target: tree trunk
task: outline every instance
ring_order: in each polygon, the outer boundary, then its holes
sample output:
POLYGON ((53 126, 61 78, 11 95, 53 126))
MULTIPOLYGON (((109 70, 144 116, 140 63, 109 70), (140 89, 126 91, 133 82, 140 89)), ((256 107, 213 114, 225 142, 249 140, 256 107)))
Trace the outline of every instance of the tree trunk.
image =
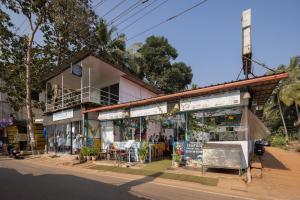
POLYGON ((25 104, 26 102, 27 120, 27 125, 28 131, 27 136, 28 134, 28 140, 31 147, 32 152, 34 151, 35 147, 34 139, 33 124, 32 104, 31 99, 31 82, 32 60, 31 53, 33 37, 31 36, 28 41, 28 47, 26 57, 26 61, 25 65, 26 69, 26 79, 25 83, 26 91, 26 99, 25 104))
POLYGON ((277 99, 280 113, 283 124, 286 137, 286 142, 290 141, 289 140, 289 138, 286 125, 283 114, 281 105, 280 100, 278 95, 277 94, 277 99))
POLYGON ((295 107, 297 116, 297 120, 298 132, 298 142, 300 145, 300 117, 298 107, 298 105, 295 101, 295 107))

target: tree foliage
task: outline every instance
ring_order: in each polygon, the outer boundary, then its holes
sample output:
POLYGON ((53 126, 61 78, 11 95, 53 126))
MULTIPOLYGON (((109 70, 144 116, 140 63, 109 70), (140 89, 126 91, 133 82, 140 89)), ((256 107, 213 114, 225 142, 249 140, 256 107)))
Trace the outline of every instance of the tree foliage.
POLYGON ((299 99, 300 101, 299 94, 300 85, 299 78, 300 74, 299 67, 299 57, 292 57, 288 66, 282 65, 277 68, 276 72, 289 72, 289 78, 281 81, 278 85, 273 92, 272 96, 270 98, 266 103, 264 107, 264 121, 271 130, 274 133, 283 126, 283 123, 280 114, 279 106, 277 97, 282 102, 281 105, 284 119, 288 127, 289 132, 297 131, 293 127, 293 123, 298 120, 297 114, 298 110, 297 109, 296 102, 299 106, 299 99))
MULTIPOLYGON (((91 43, 87 38, 95 32, 96 22, 96 15, 91 7, 91 2, 86 0, 56 0, 46 1, 42 0, 30 1, 14 0, 16 1, 1 0, 2 5, 12 12, 28 19, 25 23, 30 25, 31 28, 37 28, 36 32, 38 32, 40 36, 39 40, 34 39, 30 54, 32 58, 31 63, 32 67, 31 72, 31 89, 37 93, 41 92, 43 88, 42 79, 50 73, 58 69, 62 62, 70 56, 84 47, 88 47, 91 43)), ((1 62, 2 78, 5 83, 1 90, 8 94, 8 101, 13 108, 17 111, 25 104, 26 91, 25 90, 25 65, 26 53, 28 49, 28 41, 32 32, 27 33, 23 35, 18 35, 12 31, 16 28, 10 19, 8 14, 1 10, 1 33, 5 33, 9 36, 5 45, 1 45, 1 62)), ((1 44, 6 41, 1 36, 1 44)))
POLYGON ((140 65, 140 69, 136 68, 137 72, 140 77, 144 77, 151 84, 159 88, 167 93, 176 92, 185 89, 187 85, 191 83, 193 77, 191 68, 182 62, 173 62, 178 56, 177 50, 169 44, 168 40, 163 37, 151 36, 147 38, 145 43, 137 50, 138 56, 135 56, 138 58, 136 62, 140 65))

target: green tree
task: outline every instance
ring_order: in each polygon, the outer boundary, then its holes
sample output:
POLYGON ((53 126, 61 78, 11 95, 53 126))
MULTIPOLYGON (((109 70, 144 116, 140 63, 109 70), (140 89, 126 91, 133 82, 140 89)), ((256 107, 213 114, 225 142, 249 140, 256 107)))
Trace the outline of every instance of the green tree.
MULTIPOLYGON (((288 107, 294 107, 297 117, 297 121, 300 121, 300 119, 298 107, 300 104, 300 56, 291 58, 289 65, 286 70, 289 74, 289 78, 283 81, 283 82, 280 88, 279 95, 280 100, 288 107)), ((298 129, 298 139, 300 143, 300 126, 298 129)))
POLYGON ((289 78, 281 81, 275 89, 271 97, 267 102, 264 107, 264 121, 268 127, 270 127, 272 132, 276 132, 282 125, 286 136, 287 141, 288 139, 288 133, 287 126, 292 127, 294 121, 298 119, 299 120, 298 106, 299 100, 299 57, 294 57, 290 59, 290 63, 288 66, 282 65, 277 68, 276 72, 289 72, 289 78))
POLYGON ((33 122, 32 103, 31 96, 32 90, 37 90, 42 88, 41 81, 45 75, 54 70, 55 67, 60 65, 61 61, 67 57, 70 52, 74 52, 83 47, 88 45, 85 39, 88 35, 87 33, 94 27, 93 20, 95 16, 90 7, 90 1, 86 0, 65 0, 67 1, 53 0, 49 1, 45 0, 36 0, 32 1, 20 0, 1 0, 1 3, 9 10, 26 18, 29 25, 29 33, 23 36, 12 35, 8 49, 4 49, 5 54, 1 58, 1 63, 5 85, 4 87, 9 95, 9 100, 12 105, 19 104, 13 108, 17 109, 21 107, 24 98, 27 112, 28 130, 28 136, 32 149, 34 148, 33 138, 33 122), (42 44, 37 44, 37 33, 41 33, 42 44))
POLYGON ((176 92, 181 90, 186 89, 187 85, 191 83, 192 77, 193 77, 191 68, 182 62, 178 62, 172 63, 178 56, 177 50, 169 44, 168 40, 163 37, 151 36, 146 39, 145 43, 139 48, 137 52, 141 55, 138 62, 140 66, 141 70, 139 75, 145 78, 151 84, 155 86, 168 93, 176 92))
POLYGON ((126 40, 125 35, 123 34, 117 36, 117 37, 113 38, 112 35, 116 30, 116 28, 114 27, 109 28, 105 20, 101 19, 100 20, 96 28, 96 35, 94 39, 96 45, 93 47, 96 51, 100 55, 105 59, 115 64, 123 66, 125 65, 126 40))

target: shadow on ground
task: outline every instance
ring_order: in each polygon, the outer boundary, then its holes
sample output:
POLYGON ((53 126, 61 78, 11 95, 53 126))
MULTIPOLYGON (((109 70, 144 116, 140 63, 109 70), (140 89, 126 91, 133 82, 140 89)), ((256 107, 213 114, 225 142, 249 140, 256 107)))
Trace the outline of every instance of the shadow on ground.
POLYGON ((262 157, 261 155, 261 160, 263 168, 279 169, 282 170, 289 170, 284 164, 275 157, 269 152, 268 151, 267 149, 262 157))
POLYGON ((59 200, 61 199, 66 200, 70 199, 74 200, 89 199, 106 199, 138 200, 144 199, 146 198, 141 198, 129 192, 131 187, 151 181, 156 177, 149 177, 138 180, 131 181, 120 186, 117 186, 70 175, 49 174, 36 176, 29 174, 24 175, 19 173, 15 170, 6 168, 0 168, 0 191, 1 199, 19 199, 42 200, 40 199, 49 200, 59 200))
POLYGON ((217 173, 222 174, 238 175, 239 175, 239 170, 235 169, 229 169, 213 168, 207 168, 205 172, 217 173))

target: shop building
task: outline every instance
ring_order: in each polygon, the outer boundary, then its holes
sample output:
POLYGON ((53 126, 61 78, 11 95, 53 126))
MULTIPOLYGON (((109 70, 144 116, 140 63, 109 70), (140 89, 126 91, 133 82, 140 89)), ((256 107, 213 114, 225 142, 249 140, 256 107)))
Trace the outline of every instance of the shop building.
POLYGON ((46 111, 44 114, 44 126, 46 127, 48 150, 51 151, 66 152, 71 153, 78 150, 84 145, 90 146, 94 144, 100 144, 100 131, 99 122, 96 115, 84 116, 82 113, 89 109, 101 106, 118 104, 157 96, 161 94, 162 92, 144 82, 134 75, 128 70, 123 67, 113 65, 105 61, 97 55, 89 52, 80 52, 75 56, 68 60, 61 66, 61 70, 51 75, 45 80, 46 100, 46 111))
MULTIPOLYGON (((5 145, 12 144, 16 148, 22 149, 26 149, 27 143, 27 117, 26 110, 25 106, 20 108, 18 111, 15 111, 13 107, 9 103, 7 99, 8 95, 6 93, 0 92, 0 143, 5 145)), ((34 115, 34 120, 42 119, 42 115, 43 113, 41 109, 33 107, 33 111, 34 115)), ((44 101, 43 94, 39 94, 33 95, 33 103, 42 102, 44 101)), ((0 87, 5 83, 0 77, 0 87)))
POLYGON ((263 106, 270 96, 280 80, 284 79, 288 77, 287 73, 274 74, 205 87, 172 94, 164 95, 113 105, 109 105, 83 111, 87 123, 89 123, 89 118, 93 116, 98 118, 102 147, 104 151, 110 148, 116 148, 125 151, 132 150, 130 160, 138 160, 135 148, 140 148, 142 142, 148 142, 149 146, 147 158, 149 161, 162 158, 171 154, 179 156, 185 165, 214 167, 240 169, 244 169, 248 168, 250 159, 253 153, 253 142, 269 134, 268 130, 260 120, 263 110, 263 106))

